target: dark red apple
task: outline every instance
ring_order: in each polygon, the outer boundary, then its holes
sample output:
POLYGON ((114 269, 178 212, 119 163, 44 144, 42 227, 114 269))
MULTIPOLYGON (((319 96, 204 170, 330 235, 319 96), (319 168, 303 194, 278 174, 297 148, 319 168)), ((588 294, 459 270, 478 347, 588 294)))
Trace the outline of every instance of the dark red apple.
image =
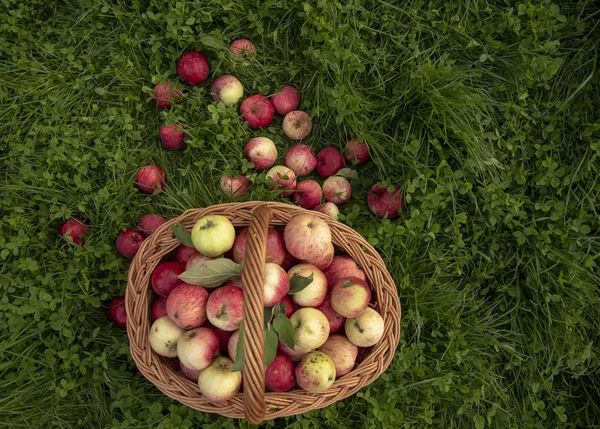
POLYGON ((270 100, 259 94, 255 94, 245 99, 240 106, 240 113, 243 120, 247 122, 251 129, 264 128, 271 124, 274 116, 274 108, 270 100))
POLYGON ((120 327, 126 327, 127 316, 125 306, 125 297, 119 297, 112 300, 108 305, 107 312, 108 316, 111 320, 115 324, 120 327))
POLYGON ((277 114, 284 116, 288 113, 297 109, 299 105, 301 100, 301 96, 299 91, 293 86, 287 85, 279 89, 278 93, 271 97, 271 101, 277 114))
POLYGON ((295 366, 290 358, 282 354, 278 353, 272 363, 267 368, 265 371, 265 386, 269 391, 281 392, 289 390, 294 386, 296 381, 295 372, 295 366))
POLYGON ((404 194, 399 186, 395 186, 393 190, 389 191, 385 188, 379 187, 378 185, 374 185, 368 193, 368 206, 375 215, 381 218, 393 219, 399 216, 399 211, 405 207, 404 194))
POLYGON ((197 85, 203 83, 208 77, 210 70, 209 64, 203 53, 198 51, 190 51, 181 55, 177 61, 177 73, 185 82, 191 85, 197 85))
POLYGON ((181 245, 177 248, 175 257, 176 261, 182 263, 186 264, 190 258, 200 253, 194 248, 181 245))
POLYGON ((84 242, 86 237, 89 232, 89 227, 79 219, 72 217, 61 224, 58 231, 59 235, 66 241, 65 237, 67 236, 71 237, 73 245, 81 246, 84 242))
POLYGON ((326 147, 320 151, 317 155, 317 164, 316 169, 319 176, 326 178, 335 175, 340 169, 344 168, 344 159, 338 149, 331 147, 326 147))
POLYGON ((173 87, 170 81, 157 83, 154 89, 154 99, 158 107, 163 108, 171 108, 171 103, 176 101, 183 93, 180 89, 173 87))
POLYGON ((153 322, 159 318, 168 315, 166 305, 167 301, 167 297, 159 296, 155 302, 154 302, 151 313, 151 321, 153 322))
POLYGON ((369 160, 369 153, 367 145, 365 143, 361 142, 356 139, 353 139, 348 142, 343 151, 345 159, 355 165, 363 164, 369 160))
POLYGON ((346 319, 342 316, 335 312, 335 311, 331 305, 331 297, 329 293, 328 293, 325 298, 324 302, 319 306, 315 308, 319 310, 328 318, 330 329, 330 334, 339 331, 344 324, 346 319))
POLYGON ((291 299, 290 295, 286 295, 279 301, 284 305, 285 309, 285 316, 288 318, 293 314, 295 310, 292 298, 291 299))
POLYGON ((316 181, 310 180, 303 180, 297 184, 296 188, 292 194, 292 198, 296 204, 307 209, 312 209, 317 206, 320 202, 323 194, 321 187, 316 181))
MULTIPOLYGON (((280 264, 284 261, 286 252, 285 245, 282 235, 272 227, 268 229, 266 248, 266 263, 271 263, 280 264)), ((248 228, 244 228, 236 237, 233 247, 233 260, 238 263, 243 263, 245 260, 246 244, 248 232, 248 228)))
MULTIPOLYGON (((228 350, 228 346, 229 340, 233 333, 238 331, 226 331, 219 328, 213 325, 209 322, 206 322, 205 326, 206 326, 213 330, 217 335, 219 339, 220 345, 220 350, 222 351, 226 351, 228 350)), ((226 284, 224 286, 228 284, 226 282, 226 284)))
POLYGON ((183 130, 183 125, 178 123, 177 123, 167 125, 163 124, 159 129, 159 133, 162 145, 169 150, 178 150, 184 147, 184 142, 185 134, 183 130))
POLYGON ((284 259, 283 261, 280 265, 283 269, 287 271, 293 266, 297 263, 297 259, 286 250, 286 254, 284 259))
POLYGON ((127 229, 124 231, 120 232, 117 238, 116 243, 116 247, 118 252, 123 256, 128 259, 133 259, 137 253, 141 245, 145 238, 141 231, 131 229, 127 229))
POLYGON ((155 214, 147 214, 141 218, 138 224, 138 227, 146 237, 151 234, 158 229, 158 228, 167 221, 162 216, 155 214))
POLYGON ((185 265, 178 262, 164 262, 157 266, 151 277, 151 283, 154 290, 158 295, 167 297, 174 288, 182 282, 178 276, 185 271, 185 265))
POLYGON ((166 178, 165 172, 159 167, 155 165, 149 165, 141 168, 138 172, 136 178, 137 187, 142 193, 149 194, 153 194, 156 190, 160 190, 164 189, 166 178))

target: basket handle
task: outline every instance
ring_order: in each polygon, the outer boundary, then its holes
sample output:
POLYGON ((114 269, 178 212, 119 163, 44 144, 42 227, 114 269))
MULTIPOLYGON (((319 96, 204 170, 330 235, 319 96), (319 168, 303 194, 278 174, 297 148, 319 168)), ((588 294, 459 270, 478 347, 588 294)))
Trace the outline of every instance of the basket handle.
POLYGON ((266 245, 269 223, 272 216, 272 211, 266 204, 255 207, 250 221, 246 244, 245 259, 242 277, 244 288, 243 313, 243 353, 244 401, 245 416, 249 423, 257 425, 264 421, 266 410, 264 394, 265 386, 264 345, 264 288, 266 245))

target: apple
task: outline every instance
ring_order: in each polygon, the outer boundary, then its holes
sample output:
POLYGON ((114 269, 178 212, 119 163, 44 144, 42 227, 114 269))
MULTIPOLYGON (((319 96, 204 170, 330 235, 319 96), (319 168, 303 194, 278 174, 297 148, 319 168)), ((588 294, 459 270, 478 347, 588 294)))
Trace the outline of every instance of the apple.
POLYGON ((185 135, 182 124, 176 123, 167 125, 163 124, 159 130, 159 134, 162 144, 166 149, 171 150, 178 150, 183 148, 185 135))
MULTIPOLYGON (((284 261, 286 253, 285 244, 282 235, 274 228, 270 227, 268 230, 266 244, 266 257, 265 262, 277 264, 279 265, 284 261)), ((236 263, 243 263, 245 260, 246 244, 248 233, 248 228, 245 228, 240 231, 235 240, 233 247, 233 258, 236 263)))
POLYGON ((315 207, 314 210, 318 211, 325 214, 329 216, 333 219, 337 221, 340 212, 338 206, 331 202, 326 202, 315 207))
POLYGON ((327 269, 333 260, 335 252, 335 249, 332 243, 330 243, 326 248, 323 253, 318 254, 314 257, 304 260, 300 259, 299 262, 304 263, 308 263, 314 265, 321 270, 327 269))
POLYGON ((292 315, 295 310, 294 307, 292 299, 290 295, 286 295, 278 302, 283 304, 285 309, 285 316, 288 318, 292 315))
POLYGON ((159 108, 171 108, 171 103, 176 101, 183 93, 181 90, 172 86, 170 81, 164 81, 166 82, 161 82, 155 85, 154 92, 154 100, 159 108))
POLYGON ((297 275, 303 277, 308 277, 312 276, 312 281, 303 290, 292 295, 293 302, 299 306, 304 307, 317 307, 322 304, 328 291, 327 280, 323 272, 313 265, 309 264, 297 264, 288 271, 288 275, 290 282, 297 275))
POLYGON ((256 48, 254 44, 250 41, 246 39, 238 39, 231 43, 230 49, 233 54, 240 59, 252 58, 256 56, 256 48))
POLYGON ((309 213, 296 215, 289 220, 284 229, 284 241, 287 249, 292 255, 298 259, 306 261, 317 258, 327 252, 331 243, 331 231, 329 226, 325 221, 318 217, 309 213))
POLYGON ((235 240, 235 229, 230 221, 227 217, 220 215, 207 215, 198 220, 192 229, 191 238, 195 248, 201 253, 206 256, 215 257, 220 255, 232 248, 235 240))
POLYGON ((267 127, 272 121, 274 117, 274 109, 270 100, 260 94, 255 94, 245 99, 240 106, 240 114, 243 120, 247 122, 250 128, 255 129, 267 127))
POLYGON ((352 140, 348 141, 343 151, 345 159, 355 165, 363 164, 369 160, 369 153, 368 148, 366 144, 355 139, 350 139, 352 140))
POLYGON ((294 172, 287 167, 278 165, 273 167, 268 171, 266 175, 266 179, 270 178, 273 182, 273 184, 269 185, 269 189, 273 190, 277 189, 284 190, 282 193, 283 196, 287 196, 291 195, 296 187, 296 177, 294 172))
POLYGON ((166 176, 163 169, 154 165, 150 165, 140 168, 136 176, 136 183, 138 188, 142 193, 149 194, 153 194, 156 190, 160 190, 164 189, 166 181, 166 176))
POLYGON ((89 227, 79 219, 72 217, 61 224, 58 231, 59 235, 63 238, 64 241, 72 243, 74 245, 80 246, 84 244, 85 238, 89 232, 89 227), (71 237, 71 240, 65 239, 66 235, 67 236, 71 237))
POLYGON ((316 168, 317 160, 315 153, 309 146, 303 144, 299 144, 291 147, 287 152, 285 158, 285 165, 291 169, 298 176, 306 175, 312 172, 316 168))
POLYGON ((306 112, 295 110, 286 114, 282 123, 282 130, 287 137, 293 140, 300 140, 308 136, 312 129, 312 124, 310 116, 306 112))
POLYGON ((155 214, 147 214, 141 218, 138 224, 138 227, 145 236, 148 236, 158 229, 158 228, 167 221, 162 216, 155 214))
MULTIPOLYGON (((175 257, 177 262, 179 262, 187 264, 187 263, 190 259, 196 255, 199 255, 199 253, 196 249, 192 247, 188 247, 182 244, 177 247, 175 257)), ((186 265, 186 269, 188 269, 187 267, 186 265)))
POLYGON ((325 353, 317 351, 313 351, 305 355, 295 369, 296 379, 299 386, 306 391, 313 393, 319 393, 323 392, 332 386, 335 381, 336 373, 335 365, 331 358, 325 353))
POLYGON ((356 277, 366 282, 366 274, 354 259, 347 255, 336 255, 331 264, 324 272, 327 278, 330 290, 336 282, 337 283, 340 279, 350 277, 356 277))
POLYGON ((227 351, 228 349, 228 343, 230 338, 235 331, 226 331, 219 328, 207 322, 204 327, 207 327, 214 331, 217 335, 219 339, 220 350, 223 351, 227 351))
POLYGON ((230 358, 235 362, 237 357, 237 348, 239 337, 239 330, 234 330, 228 341, 227 350, 228 353, 230 358))
POLYGON ((379 187, 378 185, 374 185, 368 192, 368 205, 371 211, 378 217, 392 219, 396 218, 399 214, 399 210, 405 207, 404 195, 399 186, 395 186, 391 192, 386 188, 379 187))
POLYGON ((186 367, 179 359, 180 369, 181 371, 186 378, 192 381, 197 382, 200 371, 201 370, 197 370, 186 367))
POLYGON ((250 182, 245 176, 241 175, 237 178, 234 176, 228 176, 222 175, 220 181, 220 186, 221 190, 226 197, 231 198, 237 198, 243 196, 247 191, 250 187, 250 182))
POLYGON ((346 202, 350 199, 352 192, 351 184, 346 178, 339 176, 331 176, 323 182, 323 193, 325 200, 326 200, 335 204, 342 204, 346 202))
POLYGON ((116 247, 118 252, 123 256, 128 259, 132 259, 137 253, 142 243, 145 239, 144 235, 140 231, 132 229, 127 229, 124 231, 120 232, 116 240, 116 247))
POLYGON ((178 58, 176 66, 178 75, 187 83, 191 85, 197 85, 203 83, 207 78, 209 74, 210 68, 207 60, 203 53, 198 51, 188 51, 178 58))
POLYGON ((286 85, 279 89, 278 93, 273 95, 271 98, 271 102, 272 102, 276 113, 280 115, 284 116, 293 111, 297 109, 299 105, 301 100, 301 96, 299 91, 295 87, 290 85, 286 85))
POLYGON ((303 180, 297 184, 296 188, 293 193, 292 198, 296 204, 307 209, 311 209, 317 206, 320 202, 322 197, 322 193, 321 186, 316 182, 312 180, 303 180))
POLYGON ((205 266, 207 261, 212 260, 216 259, 215 258, 206 256, 200 253, 195 249, 193 250, 196 250, 196 254, 192 255, 188 260, 186 263, 185 269, 188 270, 192 268, 197 266, 201 267, 205 266))
POLYGON ((127 318, 125 306, 125 297, 118 297, 109 302, 107 310, 107 314, 113 323, 120 327, 126 327, 126 320, 127 318))
POLYGON ((319 347, 325 342, 329 335, 330 327, 327 317, 320 311, 313 308, 307 307, 296 310, 289 319, 292 323, 294 330, 295 340, 297 345, 302 348, 315 349, 319 347))
POLYGON ((385 328, 383 319, 377 311, 369 307, 368 306, 359 318, 350 318, 345 321, 345 332, 347 337, 351 342, 359 347, 369 347, 374 345, 382 338, 385 328))
POLYGON ((335 312, 335 311, 331 305, 331 298, 330 294, 327 294, 322 304, 315 308, 319 310, 327 317, 330 325, 330 334, 338 331, 343 326, 346 319, 342 316, 335 312))
POLYGON ((278 351, 291 359, 293 363, 298 363, 302 357, 311 351, 311 349, 300 347, 297 343, 293 349, 290 348, 285 344, 279 341, 278 346, 278 351))
POLYGON ((252 139, 246 144, 244 152, 246 158, 254 164, 257 170, 263 170, 272 167, 276 161, 278 153, 275 144, 271 139, 264 137, 257 137, 252 139))
POLYGON ((354 366, 358 353, 358 347, 351 342, 345 337, 341 335, 332 335, 327 340, 318 350, 328 355, 332 360, 335 366, 336 372, 336 379, 350 372, 354 366))
POLYGON ((229 280, 222 285, 224 286, 233 286, 243 289, 243 283, 240 277, 239 279, 231 280, 229 280))
POLYGON ((215 356, 219 353, 220 347, 219 339, 216 333, 208 327, 198 327, 187 331, 181 336, 177 344, 177 355, 182 363, 188 368, 196 370, 201 370, 209 366, 215 356))
POLYGON ((231 399, 236 395, 240 388, 242 380, 242 372, 232 372, 234 362, 229 358, 222 356, 217 356, 209 366, 200 372, 198 380, 199 391, 205 396, 208 401, 218 403, 227 401, 231 399))
POLYGON ((288 356, 278 353, 270 365, 265 369, 265 388, 271 391, 280 392, 290 390, 296 384, 295 373, 295 365, 288 356))
POLYGON ((185 265, 178 262, 165 262, 160 264, 159 264, 152 274, 151 279, 151 283, 154 290, 158 295, 167 297, 172 290, 178 285, 183 282, 179 277, 185 270, 185 265))
POLYGON ((201 286, 197 286, 185 283, 179 283, 169 294, 167 298, 167 312, 170 318, 179 326, 185 329, 190 329, 198 327, 204 324, 207 320, 206 307, 209 294, 205 288, 201 286))
POLYGON ((266 263, 265 268, 264 293, 264 306, 271 307, 277 304, 288 293, 290 285, 288 276, 285 270, 280 266, 274 263, 266 263))
POLYGON ((355 277, 346 277, 337 281, 333 286, 331 292, 331 307, 339 314, 347 318, 357 318, 363 313, 368 306, 371 296, 371 290, 365 281, 355 277))
POLYGON ((154 302, 151 313, 151 318, 152 322, 153 322, 161 317, 166 316, 168 315, 166 306, 167 304, 167 298, 162 296, 159 296, 155 302, 154 302))
POLYGON ((243 293, 242 289, 232 285, 222 286, 214 290, 209 296, 206 307, 207 316, 211 324, 225 331, 233 331, 239 328, 242 321, 243 313, 243 293))
POLYGON ((297 263, 296 258, 292 255, 286 250, 284 261, 280 264, 283 269, 287 271, 288 270, 294 265, 297 263))
POLYGON ((149 339, 149 343, 152 349, 158 354, 165 357, 177 357, 177 344, 180 338, 185 332, 185 330, 176 325, 168 316, 163 316, 153 322, 150 330, 149 339))
POLYGON ((340 169, 344 168, 344 160, 339 150, 333 147, 327 147, 318 152, 317 157, 317 164, 316 169, 319 176, 326 178, 335 175, 340 169))
POLYGON ((240 100, 243 95, 244 89, 242 84, 235 76, 225 74, 219 77, 213 82, 211 89, 211 93, 215 101, 222 102, 227 105, 235 104, 240 100))

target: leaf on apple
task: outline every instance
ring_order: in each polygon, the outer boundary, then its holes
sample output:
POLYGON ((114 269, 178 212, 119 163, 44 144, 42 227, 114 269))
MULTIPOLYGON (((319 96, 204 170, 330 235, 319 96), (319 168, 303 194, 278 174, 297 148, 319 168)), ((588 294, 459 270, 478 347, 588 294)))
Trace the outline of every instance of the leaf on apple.
POLYGON ((243 321, 239 328, 239 334, 238 341, 236 347, 236 360, 230 372, 238 372, 242 370, 243 366, 243 321))
POLYGON ((285 314, 286 310, 285 304, 284 304, 281 302, 280 302, 274 306, 273 309, 273 316, 277 316, 279 314, 285 314))
POLYGON ((265 367, 271 364, 276 356, 278 343, 278 338, 277 334, 271 325, 267 325, 264 332, 265 358, 265 367))
POLYGON ((191 234, 179 223, 176 223, 170 226, 174 236, 185 246, 189 247, 194 248, 194 246, 191 238, 191 234))
POLYGON ((334 175, 343 177, 349 180, 355 179, 356 180, 358 179, 358 175, 357 171, 349 168, 342 168, 334 175))
POLYGON ((295 294, 301 291, 311 284, 314 278, 313 273, 305 277, 295 273, 290 280, 290 288, 288 294, 295 294))
POLYGON ((279 336, 279 340, 285 344, 292 349, 295 347, 295 337, 292 323, 284 314, 280 313, 275 316, 273 323, 273 327, 279 336))
POLYGON ((272 307, 265 307, 264 312, 264 321, 266 327, 269 323, 270 323, 273 318, 279 314, 285 314, 285 305, 281 302, 272 307))
POLYGON ((189 284, 202 286, 208 288, 214 288, 219 286, 227 281, 240 278, 243 270, 243 265, 226 258, 221 258, 207 261, 204 266, 196 266, 186 271, 179 275, 180 279, 189 284))

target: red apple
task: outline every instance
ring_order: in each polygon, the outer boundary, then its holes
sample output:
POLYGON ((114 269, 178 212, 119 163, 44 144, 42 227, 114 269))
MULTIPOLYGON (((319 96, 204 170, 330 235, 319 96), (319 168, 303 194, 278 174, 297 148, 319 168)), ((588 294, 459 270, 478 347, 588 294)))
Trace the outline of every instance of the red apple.
POLYGON ((154 89, 154 99, 158 107, 163 108, 171 108, 171 103, 176 101, 183 93, 181 90, 172 86, 170 81, 157 83, 154 89))
POLYGON ((269 189, 274 190, 283 190, 282 195, 287 196, 291 195, 296 187, 296 178, 295 174, 292 170, 287 167, 278 165, 273 167, 268 171, 266 175, 266 179, 272 178, 273 184, 269 184, 269 189))
POLYGON ((292 198, 296 204, 307 209, 311 209, 317 206, 320 202, 322 197, 322 193, 321 186, 316 182, 312 180, 303 180, 297 184, 296 188, 292 194, 292 198))
POLYGON ((234 176, 226 176, 222 175, 220 181, 220 186, 221 190, 226 197, 231 198, 237 198, 243 196, 247 191, 250 187, 250 182, 245 176, 241 175, 237 178, 234 176))
MULTIPOLYGON (((284 261, 286 252, 285 245, 282 235, 275 229, 271 227, 268 229, 266 247, 266 262, 280 265, 284 261)), ((238 263, 243 263, 245 260, 246 244, 248 232, 248 228, 244 228, 236 237, 233 248, 233 260, 238 263)))
POLYGON ((323 186, 323 195, 326 200, 335 204, 342 204, 346 202, 350 199, 352 193, 352 189, 349 181, 343 177, 339 176, 331 176, 324 181, 323 186))
POLYGON ((287 152, 285 158, 285 165, 291 169, 298 176, 306 175, 312 172, 315 168, 317 164, 317 159, 315 153, 309 146, 303 144, 299 144, 291 147, 287 152))
POLYGON ((174 288, 183 281, 179 279, 179 275, 185 271, 185 265, 178 262, 163 262, 157 266, 151 277, 151 283, 154 290, 158 295, 167 297, 174 288))
POLYGON ((207 313, 209 322, 215 326, 226 331, 233 331, 239 328, 242 321, 243 311, 243 294, 242 289, 232 285, 219 287, 210 294, 207 304, 207 313))
POLYGON ((296 381, 295 376, 295 365, 288 356, 278 353, 270 365, 265 369, 265 386, 269 391, 281 392, 289 390, 294 386, 296 381))
POLYGON ((283 120, 282 129, 285 135, 292 140, 300 140, 308 136, 312 129, 312 124, 310 116, 306 112, 295 110, 286 114, 283 120))
POLYGON ((275 112, 280 115, 284 116, 290 112, 296 110, 300 104, 301 98, 300 92, 293 86, 287 85, 279 89, 278 93, 272 96, 271 100, 274 106, 275 112))
POLYGON ((185 377, 192 381, 197 382, 199 374, 200 374, 200 370, 197 370, 186 367, 179 359, 180 369, 185 377))
POLYGON ((306 348, 300 347, 297 343, 293 349, 290 348, 282 342, 278 342, 278 351, 291 359, 295 363, 299 362, 303 356, 310 352, 311 350, 306 348))
POLYGON ((287 250, 295 257, 300 260, 307 261, 318 258, 329 251, 331 244, 331 231, 328 224, 320 218, 309 213, 296 215, 289 220, 284 229, 284 240, 287 250))
POLYGON ((336 255, 331 264, 324 272, 325 275, 328 281, 329 289, 342 278, 352 277, 356 277, 366 282, 366 274, 354 259, 347 255, 336 255))
POLYGON ((159 133, 162 145, 169 150, 178 150, 184 147, 184 142, 185 134, 183 130, 183 125, 179 123, 175 123, 167 125, 163 124, 159 129, 159 133))
POLYGON ((196 252, 197 253, 190 257, 186 263, 185 268, 187 270, 197 266, 204 267, 207 261, 215 259, 216 258, 209 257, 202 254, 196 251, 196 252))
POLYGON ((285 316, 288 318, 292 315, 295 310, 292 299, 290 295, 286 295, 279 301, 284 305, 285 311, 285 316))
POLYGON ((271 124, 274 116, 274 109, 272 104, 269 99, 258 93, 247 98, 241 103, 240 110, 240 114, 243 120, 247 122, 251 129, 264 128, 271 124))
POLYGON ((350 162, 354 165, 363 164, 369 160, 369 153, 367 145, 365 143, 361 142, 356 139, 353 139, 348 142, 343 151, 344 156, 346 160, 350 162))
POLYGON ((230 280, 229 280, 222 285, 224 286, 233 286, 243 289, 243 283, 241 279, 240 277, 240 279, 230 280))
POLYGON ((340 315, 347 318, 358 318, 365 310, 368 306, 371 298, 371 290, 365 281, 355 277, 348 277, 341 279, 333 285, 331 292, 331 307, 340 315))
POLYGON ((186 264, 191 258, 199 253, 195 248, 189 247, 182 245, 181 245, 177 247, 177 248, 175 257, 177 262, 180 262, 186 264))
POLYGON ((197 286, 185 283, 180 283, 170 292, 167 298, 167 312, 169 317, 179 326, 187 330, 198 327, 204 324, 207 320, 206 307, 209 294, 205 288, 201 286, 197 286))
POLYGON ((218 102, 220 101, 227 105, 236 104, 243 95, 244 88, 240 81, 232 75, 222 75, 214 81, 211 87, 211 93, 214 100, 218 102))
POLYGON ((344 168, 344 160, 339 150, 333 147, 326 147, 320 151, 317 155, 317 164, 316 169, 319 176, 326 178, 335 175, 340 169, 344 168))
POLYGON ((293 303, 301 307, 318 307, 323 303, 328 291, 327 280, 323 272, 313 265, 309 264, 298 264, 291 268, 287 273, 291 283, 295 276, 300 276, 306 278, 312 276, 312 281, 301 291, 295 293, 292 296, 293 303))
POLYGON ((156 214, 147 214, 141 218, 138 224, 138 227, 145 236, 148 236, 158 229, 162 225, 167 221, 161 216, 156 214))
POLYGON ((368 193, 368 206, 375 215, 381 218, 395 219, 399 215, 399 211, 405 207, 404 194, 399 186, 395 186, 391 192, 384 188, 374 185, 368 193))
POLYGON ((257 137, 250 140, 245 147, 244 151, 246 158, 254 164, 257 170, 262 170, 272 167, 277 158, 277 150, 275 144, 271 139, 264 137, 257 137))
POLYGON ((219 352, 219 340, 217 334, 209 328, 205 327, 199 327, 187 331, 180 337, 177 343, 177 355, 182 363, 190 369, 201 370, 209 366, 213 359, 219 352))
POLYGON ((292 255, 286 250, 284 261, 280 264, 283 269, 287 271, 288 270, 294 265, 297 263, 296 258, 292 255))
POLYGON ((210 69, 207 59, 202 52, 194 51, 190 51, 181 55, 177 61, 177 73, 185 82, 191 85, 197 85, 203 83, 208 77, 210 69))
POLYGON ((142 193, 149 194, 153 194, 157 190, 161 190, 165 188, 166 176, 162 168, 154 165, 149 165, 141 168, 138 172, 136 178, 137 187, 142 193))
POLYGON ((266 263, 265 268, 264 295, 264 305, 267 307, 271 307, 277 304, 288 293, 290 285, 288 276, 285 270, 278 265, 273 263, 266 263))
POLYGON ((152 322, 153 322, 161 317, 166 316, 168 315, 166 306, 167 304, 167 298, 162 296, 159 296, 155 302, 154 302, 151 313, 151 318, 152 322))
POLYGON ((340 330, 344 324, 346 319, 342 316, 336 313, 331 304, 331 298, 330 294, 327 294, 322 304, 316 308, 322 312, 327 318, 330 324, 330 333, 334 333, 340 330))
POLYGON ((126 322, 127 318, 125 306, 125 297, 119 297, 112 300, 108 305, 107 312, 108 316, 111 320, 115 324, 120 327, 126 327, 126 322))
POLYGON ((240 39, 233 41, 230 47, 231 52, 236 56, 241 59, 251 58, 255 57, 256 53, 256 48, 254 44, 250 41, 246 39, 240 39))
POLYGON ((314 265, 321 270, 324 270, 328 268, 332 262, 334 257, 335 249, 331 242, 327 247, 324 252, 316 255, 310 259, 302 260, 301 258, 298 262, 305 263, 314 265))
POLYGON ((326 202, 326 203, 318 205, 313 209, 320 212, 326 214, 335 220, 338 220, 339 212, 340 214, 339 209, 334 203, 330 202, 326 202))
POLYGON ((239 338, 239 330, 234 330, 228 341, 227 350, 228 354, 231 359, 231 360, 235 362, 237 357, 237 346, 239 338))
POLYGON ((145 238, 142 232, 132 229, 127 229, 124 231, 120 232, 117 238, 116 243, 116 247, 118 252, 123 256, 128 259, 132 259, 137 253, 141 245, 145 238))
POLYGON ((327 340, 318 350, 328 355, 334 363, 336 370, 336 379, 348 373, 353 369, 358 353, 358 347, 351 342, 344 335, 332 335, 327 340))
POLYGON ((228 344, 229 340, 233 333, 238 331, 226 331, 219 328, 211 324, 209 323, 211 322, 206 322, 205 326, 210 328, 211 329, 216 333, 219 338, 220 344, 220 350, 223 351, 227 351, 228 349, 228 344))
POLYGON ((69 242, 65 237, 67 236, 72 237, 70 241, 73 245, 80 246, 84 244, 85 238, 89 232, 89 227, 84 223, 80 220, 72 217, 61 224, 58 231, 59 235, 66 241, 69 242))

